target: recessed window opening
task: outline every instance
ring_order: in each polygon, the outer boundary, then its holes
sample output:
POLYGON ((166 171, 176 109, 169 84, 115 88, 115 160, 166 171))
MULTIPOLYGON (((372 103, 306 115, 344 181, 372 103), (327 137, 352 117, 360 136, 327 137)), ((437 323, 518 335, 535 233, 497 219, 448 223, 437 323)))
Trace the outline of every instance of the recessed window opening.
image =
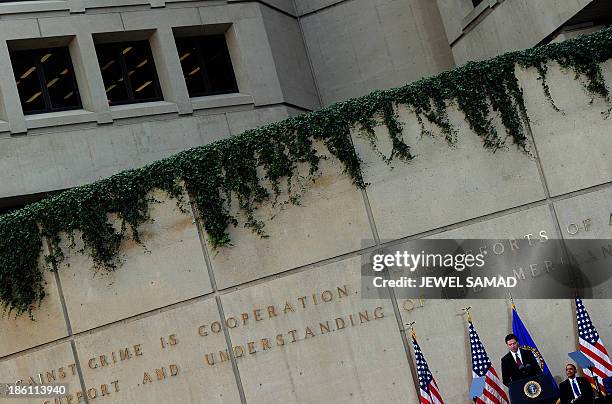
POLYGON ((117 105, 144 102, 159 101, 163 99, 162 93, 156 71, 149 42, 145 40, 139 41, 97 44, 96 50, 109 105, 117 105))
POLYGON ((18 91, 22 107, 25 114, 31 114, 69 110, 82 108, 69 51, 67 47, 52 48, 31 50, 11 50, 10 55, 18 91))
POLYGON ((177 37, 176 42, 180 61, 190 97, 204 96, 239 92, 238 88, 224 34, 192 37, 177 37))

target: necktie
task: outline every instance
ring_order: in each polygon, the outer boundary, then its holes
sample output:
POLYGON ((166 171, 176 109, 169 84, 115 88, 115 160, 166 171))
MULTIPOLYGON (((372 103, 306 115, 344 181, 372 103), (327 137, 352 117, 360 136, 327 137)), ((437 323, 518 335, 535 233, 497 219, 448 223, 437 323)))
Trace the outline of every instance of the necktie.
POLYGON ((577 384, 576 379, 573 379, 571 382, 572 388, 574 393, 576 397, 580 396, 580 391, 577 384))
POLYGON ((522 364, 522 362, 518 354, 516 354, 516 363, 518 367, 519 365, 519 368, 522 364))

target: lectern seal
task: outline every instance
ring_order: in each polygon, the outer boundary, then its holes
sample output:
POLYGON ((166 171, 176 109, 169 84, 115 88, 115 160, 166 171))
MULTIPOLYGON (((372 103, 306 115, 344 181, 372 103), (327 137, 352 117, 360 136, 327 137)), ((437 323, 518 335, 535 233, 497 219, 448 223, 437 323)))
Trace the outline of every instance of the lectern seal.
POLYGON ((541 386, 538 382, 534 381, 530 381, 525 384, 524 388, 524 392, 527 397, 532 398, 530 399, 536 398, 540 395, 542 391, 542 387, 541 386))

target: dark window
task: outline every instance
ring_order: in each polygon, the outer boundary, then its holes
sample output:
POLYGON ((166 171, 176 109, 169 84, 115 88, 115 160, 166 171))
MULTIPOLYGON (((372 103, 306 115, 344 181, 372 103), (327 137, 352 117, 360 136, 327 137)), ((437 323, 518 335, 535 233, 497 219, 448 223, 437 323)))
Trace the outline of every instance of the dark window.
POLYGON ((185 79, 190 97, 202 96, 237 92, 238 90, 231 62, 224 35, 212 35, 196 37, 185 37, 175 38, 185 79))
POLYGON ((126 42, 95 45, 109 105, 116 105, 152 101, 158 101, 163 99, 152 55, 148 41, 137 41, 133 42, 126 42))
POLYGON ((484 0, 472 0, 473 6, 476 7, 484 0))
POLYGON ((82 108, 68 49, 67 47, 46 49, 10 51, 10 55, 23 111, 28 114, 77 109, 82 108))

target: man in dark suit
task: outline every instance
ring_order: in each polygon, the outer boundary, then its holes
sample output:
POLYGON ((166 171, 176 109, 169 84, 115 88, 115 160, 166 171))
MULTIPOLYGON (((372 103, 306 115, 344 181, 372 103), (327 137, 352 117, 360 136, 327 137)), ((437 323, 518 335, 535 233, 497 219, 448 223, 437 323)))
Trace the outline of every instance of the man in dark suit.
POLYGON ((538 362, 534 355, 530 350, 520 349, 517 336, 513 334, 510 334, 505 337, 505 341, 510 351, 501 359, 502 377, 503 383, 507 386, 509 386, 511 382, 529 377, 541 373, 542 371, 538 362))
POLYGON ((570 363, 566 365, 565 371, 568 378, 559 384, 560 396, 560 400, 561 404, 580 404, 593 403, 594 394, 592 387, 586 378, 576 376, 576 366, 570 363))

